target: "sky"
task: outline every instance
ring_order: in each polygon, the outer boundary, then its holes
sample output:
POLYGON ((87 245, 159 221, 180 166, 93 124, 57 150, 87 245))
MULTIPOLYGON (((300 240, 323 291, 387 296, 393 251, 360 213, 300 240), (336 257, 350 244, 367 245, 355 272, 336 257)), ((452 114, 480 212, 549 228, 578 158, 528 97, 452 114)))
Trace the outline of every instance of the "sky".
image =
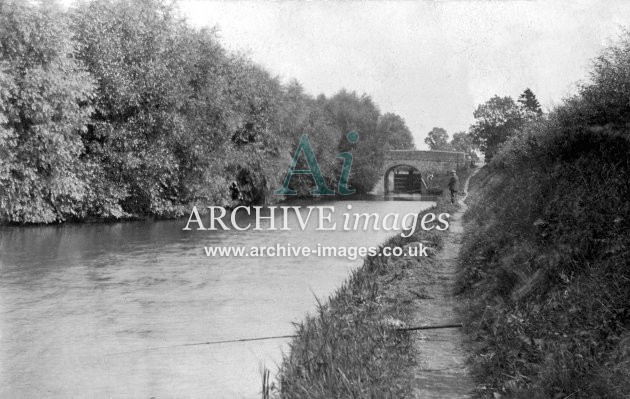
POLYGON ((393 112, 403 116, 411 130, 418 148, 424 150, 426 133, 436 126, 445 128, 450 134, 467 129, 474 120, 473 113, 475 107, 495 95, 518 97, 526 87, 532 89, 545 109, 551 108, 576 91, 576 82, 587 79, 591 59, 606 45, 612 43, 630 21, 630 1, 432 1, 235 1, 179 0, 179 9, 195 27, 218 27, 221 42, 230 50, 244 53, 286 82, 296 78, 311 95, 332 95, 343 88, 370 95, 383 112, 393 112))

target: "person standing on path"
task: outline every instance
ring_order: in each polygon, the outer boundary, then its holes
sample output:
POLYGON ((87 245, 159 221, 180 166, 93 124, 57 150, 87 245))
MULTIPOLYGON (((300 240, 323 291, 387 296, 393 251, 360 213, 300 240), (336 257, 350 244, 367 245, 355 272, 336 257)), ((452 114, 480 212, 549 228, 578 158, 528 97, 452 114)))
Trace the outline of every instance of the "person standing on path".
POLYGON ((451 204, 455 204, 456 199, 456 195, 458 191, 459 187, 459 180, 455 170, 451 170, 451 178, 449 179, 448 186, 449 189, 451 194, 451 204))

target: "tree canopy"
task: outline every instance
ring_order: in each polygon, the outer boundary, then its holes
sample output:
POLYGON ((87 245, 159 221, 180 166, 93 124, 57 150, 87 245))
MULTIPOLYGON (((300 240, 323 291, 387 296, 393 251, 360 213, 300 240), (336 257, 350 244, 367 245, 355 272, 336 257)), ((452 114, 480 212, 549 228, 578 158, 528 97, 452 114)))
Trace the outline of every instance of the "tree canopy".
POLYGON ((469 129, 473 144, 484 153, 486 161, 490 161, 508 139, 522 131, 527 122, 535 122, 543 116, 542 110, 538 101, 532 90, 528 88, 519 96, 518 103, 508 96, 502 97, 496 95, 484 103, 478 106, 474 113, 475 122, 469 129))
POLYGON ((438 127, 434 127, 427 135, 424 141, 428 146, 430 150, 438 150, 447 151, 451 150, 448 133, 445 129, 438 127))
MULTIPOLYGON (((0 0, 0 196, 5 204, 0 212, 0 220, 22 223, 51 223, 69 219, 108 218, 148 215, 164 217, 183 215, 192 204, 233 206, 274 201, 272 193, 281 184, 300 136, 308 133, 326 181, 335 187, 342 165, 337 153, 350 150, 354 157, 349 186, 362 193, 373 189, 385 150, 413 148, 413 137, 401 116, 381 112, 370 96, 342 90, 330 97, 307 95, 298 81, 283 82, 246 57, 228 52, 220 45, 213 29, 193 29, 180 15, 171 1, 153 0, 128 1, 116 0, 82 2, 65 12, 48 1, 35 4, 0 0), (345 139, 349 131, 359 132, 359 141, 351 144, 345 139)), ((313 183, 308 177, 292 179, 291 185, 301 194, 307 195, 313 183)))
POLYGON ((74 49, 67 17, 56 6, 43 3, 39 8, 27 4, 0 2, 0 196, 5 197, 3 211, 9 220, 24 222, 50 222, 64 219, 66 215, 83 215, 85 210, 84 201, 88 198, 94 169, 82 161, 83 145, 80 134, 85 129, 93 109, 90 103, 93 98, 94 79, 73 56, 74 49))
POLYGON ((468 132, 463 131, 461 132, 454 133, 450 143, 450 147, 451 147, 453 151, 463 152, 469 155, 475 159, 478 157, 475 151, 475 146, 472 137, 468 132))

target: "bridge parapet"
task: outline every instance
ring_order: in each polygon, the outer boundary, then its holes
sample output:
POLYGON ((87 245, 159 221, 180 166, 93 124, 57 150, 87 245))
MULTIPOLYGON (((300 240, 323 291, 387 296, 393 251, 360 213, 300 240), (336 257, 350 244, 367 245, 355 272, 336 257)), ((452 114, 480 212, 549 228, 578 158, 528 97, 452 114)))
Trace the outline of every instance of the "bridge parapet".
POLYGON ((458 162, 465 163, 465 153, 461 152, 441 151, 427 151, 405 150, 390 150, 385 153, 384 161, 398 161, 431 162, 458 162))

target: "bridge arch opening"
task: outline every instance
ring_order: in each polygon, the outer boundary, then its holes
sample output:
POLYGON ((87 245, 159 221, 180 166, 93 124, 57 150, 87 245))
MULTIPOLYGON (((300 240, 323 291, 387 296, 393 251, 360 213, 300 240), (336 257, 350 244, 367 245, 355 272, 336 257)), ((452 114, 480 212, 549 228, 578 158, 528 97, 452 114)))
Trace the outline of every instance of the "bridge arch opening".
POLYGON ((422 175, 419 169, 409 164, 398 164, 388 168, 384 173, 383 182, 384 194, 398 193, 413 194, 421 194, 423 183, 422 175))

